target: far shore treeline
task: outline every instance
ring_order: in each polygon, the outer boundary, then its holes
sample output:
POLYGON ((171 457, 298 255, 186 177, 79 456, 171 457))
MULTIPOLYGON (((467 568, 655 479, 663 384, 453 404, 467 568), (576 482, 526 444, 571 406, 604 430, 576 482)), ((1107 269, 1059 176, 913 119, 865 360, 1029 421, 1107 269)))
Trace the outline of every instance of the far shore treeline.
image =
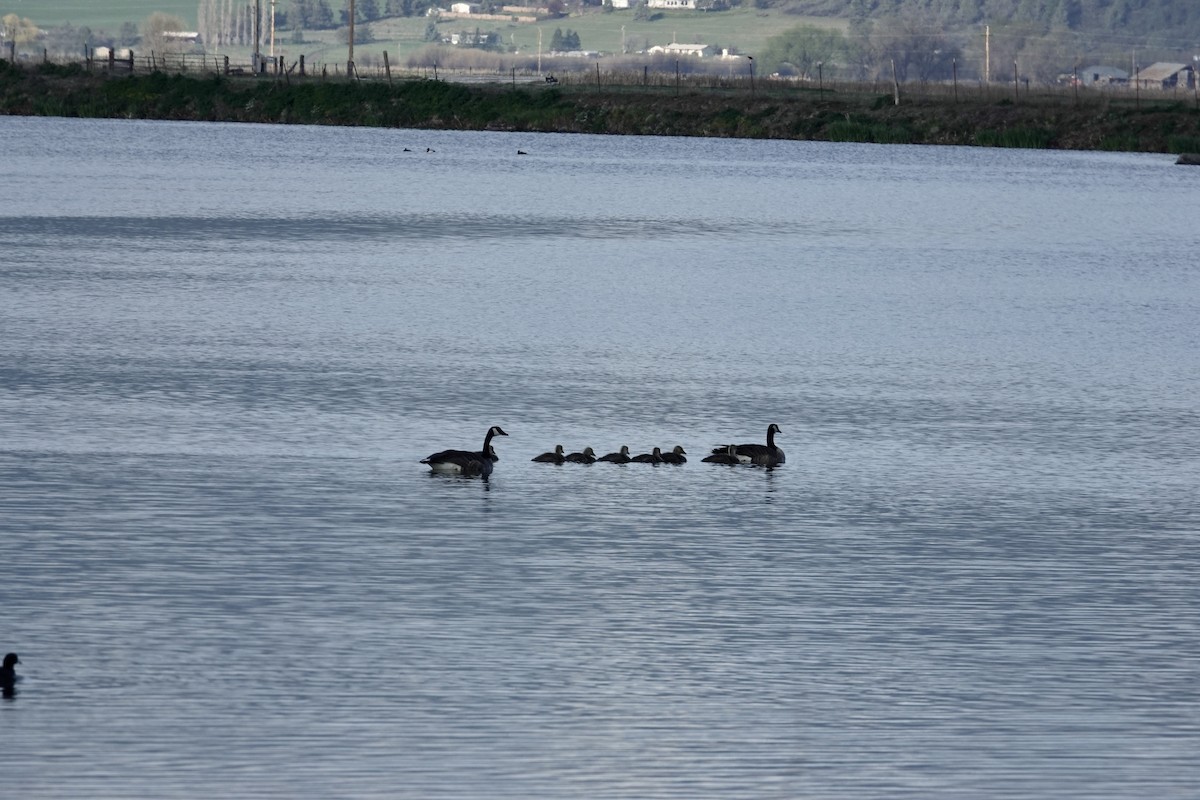
POLYGON ((1200 110, 1192 94, 1104 94, 1065 89, 1034 93, 1020 86, 902 86, 834 84, 819 88, 771 82, 683 80, 648 85, 605 78, 548 84, 505 82, 464 84, 448 80, 413 78, 395 81, 168 74, 160 71, 129 75, 91 74, 78 65, 16 65, 0 60, 0 114, 12 115, 338 125, 430 129, 723 137, 888 143, 962 145, 1168 153, 1200 153, 1200 110))

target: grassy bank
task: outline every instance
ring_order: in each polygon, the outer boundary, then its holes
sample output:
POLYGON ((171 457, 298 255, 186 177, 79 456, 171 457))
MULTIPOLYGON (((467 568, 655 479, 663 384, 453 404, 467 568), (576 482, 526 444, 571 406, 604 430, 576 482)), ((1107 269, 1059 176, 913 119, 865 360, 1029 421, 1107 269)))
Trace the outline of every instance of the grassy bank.
POLYGON ((1200 152, 1200 113, 1191 100, 1129 98, 1015 97, 1010 93, 901 94, 901 103, 871 87, 826 89, 741 82, 660 84, 656 86, 616 83, 557 85, 464 84, 432 80, 346 82, 314 78, 282 80, 246 77, 168 75, 163 73, 118 77, 88 74, 77 66, 44 65, 26 70, 0 61, 0 110, 1 114, 453 129, 792 139, 887 143, 936 144, 1174 153, 1200 152))

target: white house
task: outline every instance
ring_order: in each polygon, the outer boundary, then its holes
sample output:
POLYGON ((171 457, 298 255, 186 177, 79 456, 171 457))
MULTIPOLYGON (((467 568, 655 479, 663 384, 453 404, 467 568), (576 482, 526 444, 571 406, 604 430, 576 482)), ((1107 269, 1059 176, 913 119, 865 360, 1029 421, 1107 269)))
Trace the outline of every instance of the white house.
POLYGON ((704 57, 712 54, 713 50, 712 45, 698 44, 671 43, 667 45, 657 45, 650 48, 647 52, 651 54, 656 54, 697 57, 704 57))
POLYGON ((651 9, 664 9, 671 10, 692 9, 696 9, 696 0, 647 0, 647 7, 651 9))
POLYGON ((479 12, 479 5, 463 2, 452 3, 450 7, 450 12, 458 14, 474 14, 479 12))

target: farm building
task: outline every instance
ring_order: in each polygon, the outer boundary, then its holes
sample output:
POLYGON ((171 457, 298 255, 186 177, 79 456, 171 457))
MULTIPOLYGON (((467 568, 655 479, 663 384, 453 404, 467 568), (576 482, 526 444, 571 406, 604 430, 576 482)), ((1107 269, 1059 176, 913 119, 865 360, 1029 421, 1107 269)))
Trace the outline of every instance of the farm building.
POLYGON ((1119 68, 1099 65, 1094 65, 1078 70, 1079 82, 1086 86, 1101 86, 1115 84, 1125 84, 1129 78, 1129 73, 1119 68))
POLYGON ((1192 89, 1195 85, 1195 71, 1191 65, 1162 62, 1158 62, 1138 71, 1132 78, 1138 88, 1154 90, 1172 90, 1178 88, 1192 89))

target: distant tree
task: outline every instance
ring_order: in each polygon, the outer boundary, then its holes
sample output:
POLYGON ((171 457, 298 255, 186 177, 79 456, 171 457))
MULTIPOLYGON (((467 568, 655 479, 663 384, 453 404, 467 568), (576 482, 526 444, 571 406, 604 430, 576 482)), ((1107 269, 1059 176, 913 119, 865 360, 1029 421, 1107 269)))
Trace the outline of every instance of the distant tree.
POLYGON ((806 77, 816 74, 818 62, 829 63, 841 58, 846 53, 846 40, 839 30, 805 24, 796 26, 767 40, 758 60, 764 73, 778 72, 806 77))
POLYGON ((426 26, 423 39, 428 42, 435 42, 440 40, 440 35, 437 29, 435 22, 431 19, 426 26))
POLYGON ((561 28, 556 28, 551 38, 549 45, 549 50, 552 52, 560 52, 564 50, 564 36, 561 28))
POLYGON ((377 0, 357 0, 356 7, 356 13, 362 21, 370 22, 379 19, 381 15, 377 0))
POLYGON ((4 37, 7 42, 14 42, 19 45, 35 41, 39 34, 39 28, 29 18, 21 18, 11 13, 4 16, 0 22, 3 28, 4 37))
POLYGON ((578 51, 582 49, 580 35, 576 32, 568 29, 564 35, 562 44, 565 50, 570 51, 578 51))
POLYGON ((130 47, 139 43, 139 35, 137 26, 132 22, 127 22, 123 22, 119 30, 118 39, 119 44, 124 47, 130 47))
POLYGON ((315 0, 292 0, 289 16, 294 25, 304 28, 313 26, 315 22, 315 0))
POLYGON ((318 0, 314 13, 314 19, 311 27, 318 29, 329 29, 335 27, 334 15, 332 9, 329 4, 328 0, 318 0))
POLYGON ((176 52, 186 49, 190 46, 168 36, 167 33, 185 31, 185 23, 180 17, 159 12, 154 12, 142 23, 141 36, 143 47, 156 52, 176 52))

